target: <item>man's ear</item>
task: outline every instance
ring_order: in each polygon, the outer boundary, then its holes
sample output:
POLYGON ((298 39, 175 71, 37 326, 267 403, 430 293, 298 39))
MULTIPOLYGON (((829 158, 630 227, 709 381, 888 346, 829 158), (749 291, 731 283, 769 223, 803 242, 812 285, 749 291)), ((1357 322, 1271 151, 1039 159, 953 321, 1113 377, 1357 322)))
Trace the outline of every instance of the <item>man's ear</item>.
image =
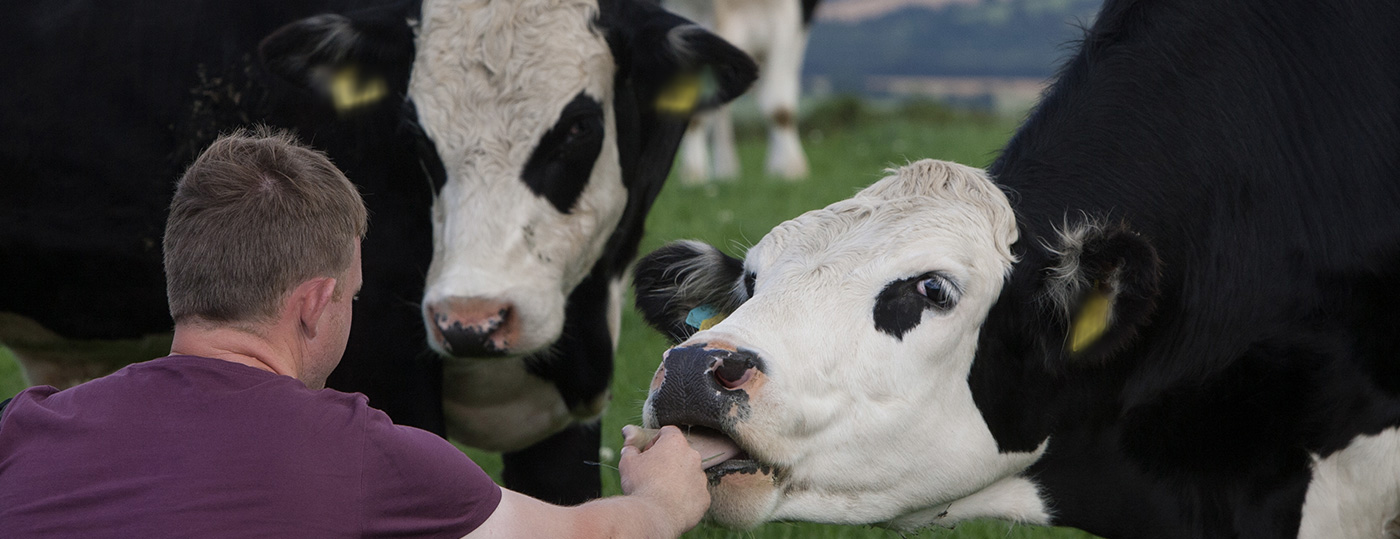
POLYGON ((1158 291, 1160 261, 1155 250, 1146 239, 1122 225, 1106 227, 1091 222, 1066 226, 1054 243, 1047 246, 1051 254, 1051 265, 1047 269, 1043 301, 1050 303, 1059 317, 1050 338, 1063 339, 1062 352, 1076 362, 1101 361, 1130 343, 1155 310, 1158 291))
POLYGON ((282 27, 265 37, 259 45, 259 56, 268 72, 292 85, 315 94, 340 116, 349 116, 390 106, 396 110, 401 106, 414 56, 413 32, 399 6, 391 6, 347 14, 324 14, 296 21, 282 27))
POLYGON ((679 343, 701 329, 706 329, 739 307, 748 297, 742 261, 724 254, 710 245, 695 241, 679 241, 667 245, 643 257, 636 266, 634 281, 637 308, 649 325, 666 335, 674 342, 679 343))
POLYGON ((334 299, 336 287, 338 283, 337 279, 328 277, 312 279, 302 283, 293 293, 292 301, 299 318, 301 331, 305 333, 308 338, 314 338, 317 334, 320 320, 334 299))

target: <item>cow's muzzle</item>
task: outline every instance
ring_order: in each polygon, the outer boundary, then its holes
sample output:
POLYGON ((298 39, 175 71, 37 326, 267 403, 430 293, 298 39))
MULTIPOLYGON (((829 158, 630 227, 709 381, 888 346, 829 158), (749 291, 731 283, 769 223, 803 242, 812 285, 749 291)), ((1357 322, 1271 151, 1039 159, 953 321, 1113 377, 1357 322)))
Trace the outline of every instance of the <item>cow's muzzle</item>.
POLYGON ((765 369, 759 354, 722 342, 689 344, 668 350, 652 383, 652 409, 658 424, 701 426, 728 432, 735 422, 746 418, 751 399, 765 381, 765 369))
POLYGON ((455 357, 496 357, 506 354, 518 338, 519 324, 513 306, 507 302, 484 298, 449 297, 444 300, 431 303, 425 306, 425 315, 428 319, 430 337, 442 350, 455 357))

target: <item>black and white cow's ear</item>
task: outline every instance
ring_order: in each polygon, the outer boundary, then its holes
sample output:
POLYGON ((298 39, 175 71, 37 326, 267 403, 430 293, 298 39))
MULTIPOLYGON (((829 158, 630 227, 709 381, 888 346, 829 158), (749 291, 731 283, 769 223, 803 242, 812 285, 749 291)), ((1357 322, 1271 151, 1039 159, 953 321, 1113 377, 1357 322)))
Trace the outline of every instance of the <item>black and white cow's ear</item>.
POLYGON ((716 35, 686 19, 643 2, 635 2, 630 9, 621 9, 621 16, 632 20, 621 26, 629 31, 613 34, 613 41, 624 40, 628 53, 617 59, 621 68, 634 84, 639 107, 661 116, 687 121, 694 113, 719 106, 740 96, 751 86, 758 73, 757 65, 750 56, 716 35))
POLYGON ((1091 362, 1103 360, 1130 342, 1155 309, 1158 287, 1160 262, 1156 251, 1146 239, 1122 225, 1104 226, 1092 222, 1066 226, 1052 245, 1048 245, 1052 263, 1047 269, 1043 301, 1051 303, 1060 316, 1056 325, 1063 340, 1063 352, 1077 362, 1091 362))
POLYGON ((681 342, 697 331, 708 328, 739 307, 749 296, 742 261, 727 255, 707 244, 694 241, 679 241, 667 245, 643 257, 638 263, 635 270, 636 307, 651 326, 666 335, 674 342, 681 342))
POLYGON ((618 267, 633 259, 646 217, 673 165, 677 149, 694 112, 732 100, 747 90, 757 75, 757 66, 748 55, 711 33, 649 1, 625 0, 599 0, 600 14, 596 24, 605 35, 616 65, 613 102, 619 159, 623 174, 623 183, 629 191, 628 203, 617 230, 631 235, 619 241, 609 241, 611 247, 605 257, 618 267))
POLYGON ((414 32, 397 4, 348 14, 323 14, 289 23, 265 37, 259 45, 260 60, 269 73, 297 87, 313 92, 339 115, 345 116, 386 107, 398 108, 403 100, 392 97, 404 95, 414 54, 414 32))

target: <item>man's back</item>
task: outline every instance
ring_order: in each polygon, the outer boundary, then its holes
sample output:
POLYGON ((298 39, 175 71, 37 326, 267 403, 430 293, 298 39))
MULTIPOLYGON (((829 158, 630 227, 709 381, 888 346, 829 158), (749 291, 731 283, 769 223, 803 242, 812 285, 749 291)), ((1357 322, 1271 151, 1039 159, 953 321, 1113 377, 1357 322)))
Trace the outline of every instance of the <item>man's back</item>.
POLYGON ((9 534, 55 537, 70 535, 140 537, 201 535, 224 536, 369 536, 404 533, 417 536, 461 537, 487 518, 500 500, 500 491, 482 471, 443 440, 425 432, 392 425, 386 415, 367 407, 363 396, 310 390, 293 378, 221 360, 177 355, 131 366, 112 375, 62 392, 36 387, 18 395, 0 418, 0 518, 9 534))

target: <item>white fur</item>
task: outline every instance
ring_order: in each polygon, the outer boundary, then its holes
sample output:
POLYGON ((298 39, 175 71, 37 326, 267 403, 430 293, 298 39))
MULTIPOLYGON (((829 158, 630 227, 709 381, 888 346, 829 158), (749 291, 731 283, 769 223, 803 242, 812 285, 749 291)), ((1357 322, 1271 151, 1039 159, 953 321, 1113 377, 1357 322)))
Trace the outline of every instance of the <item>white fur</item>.
POLYGON ((1353 539, 1397 536, 1396 520, 1400 515, 1400 427, 1384 430, 1373 436, 1358 436, 1344 449, 1323 458, 1313 455, 1313 475, 1306 494, 1299 534, 1302 539, 1353 539))
MULTIPOLYGON (((429 0, 424 2, 408 96, 416 103, 421 125, 435 144, 448 178, 433 207, 434 254, 425 285, 423 306, 450 297, 482 297, 511 302, 520 327, 519 338, 510 352, 518 357, 545 349, 561 337, 566 296, 586 277, 620 219, 628 196, 621 182, 612 101, 614 62, 606 42, 592 24, 598 14, 597 0, 519 0, 499 3, 480 0, 429 0), (570 213, 563 213, 528 189, 521 179, 523 168, 542 135, 555 124, 563 107, 581 91, 604 104, 606 136, 587 186, 570 213)), ((547 403, 559 395, 540 381, 511 377, 524 370, 518 358, 490 360, 447 377, 444 390, 451 430, 460 440, 496 440, 502 446, 515 445, 505 441, 542 438, 570 419, 567 411, 547 403), (474 419, 488 409, 506 418, 488 426, 474 419), (526 417, 528 409, 549 410, 548 417, 526 417), (515 383, 520 391, 477 391, 489 385, 501 390, 515 383)), ((620 315, 620 302, 609 306, 609 324, 620 315)))
POLYGON ((1030 480, 1018 476, 1003 479, 969 496, 944 505, 936 505, 927 509, 908 514, 884 524, 893 529, 912 530, 933 525, 952 526, 958 522, 986 518, 995 518, 1024 524, 1049 525, 1051 515, 1037 486, 1030 480))
MULTIPOLYGON (((786 179, 800 179, 808 175, 808 165, 795 125, 801 86, 801 70, 809 33, 802 21, 800 0, 666 0, 665 7, 713 29, 716 34, 753 56, 759 63, 761 75, 755 89, 760 112, 771 122, 775 114, 784 111, 794 120, 787 126, 770 123, 766 170, 769 175, 786 179)), ((686 133, 681 152, 681 178, 688 183, 702 182, 712 177, 729 179, 737 176, 740 170, 728 106, 722 107, 712 113, 699 116, 686 133), (710 170, 709 147, 714 147, 713 170, 710 170)))
MULTIPOLYGON (((941 522, 987 516, 1042 523, 1049 517, 1033 485, 1015 478, 1042 455, 1046 445, 1031 453, 1002 453, 973 401, 968 379, 981 325, 999 294, 1013 260, 1009 247, 1016 235, 1010 204, 982 170, 949 163, 924 161, 909 165, 854 197, 781 224, 749 251, 745 267, 757 275, 757 293, 713 329, 695 334, 690 343, 721 342, 756 352, 765 364, 765 382, 749 394, 750 414, 735 427, 734 435, 753 456, 780 469, 777 504, 747 509, 764 514, 738 521, 791 519, 851 523, 892 522, 914 526, 954 506, 941 522), (964 293, 959 304, 946 314, 925 310, 921 324, 899 338, 875 329, 872 313, 876 297, 888 283, 933 271, 949 276, 964 293)), ((744 511, 724 506, 717 509, 736 516, 744 511)), ((643 412, 655 414, 650 402, 643 412)))

